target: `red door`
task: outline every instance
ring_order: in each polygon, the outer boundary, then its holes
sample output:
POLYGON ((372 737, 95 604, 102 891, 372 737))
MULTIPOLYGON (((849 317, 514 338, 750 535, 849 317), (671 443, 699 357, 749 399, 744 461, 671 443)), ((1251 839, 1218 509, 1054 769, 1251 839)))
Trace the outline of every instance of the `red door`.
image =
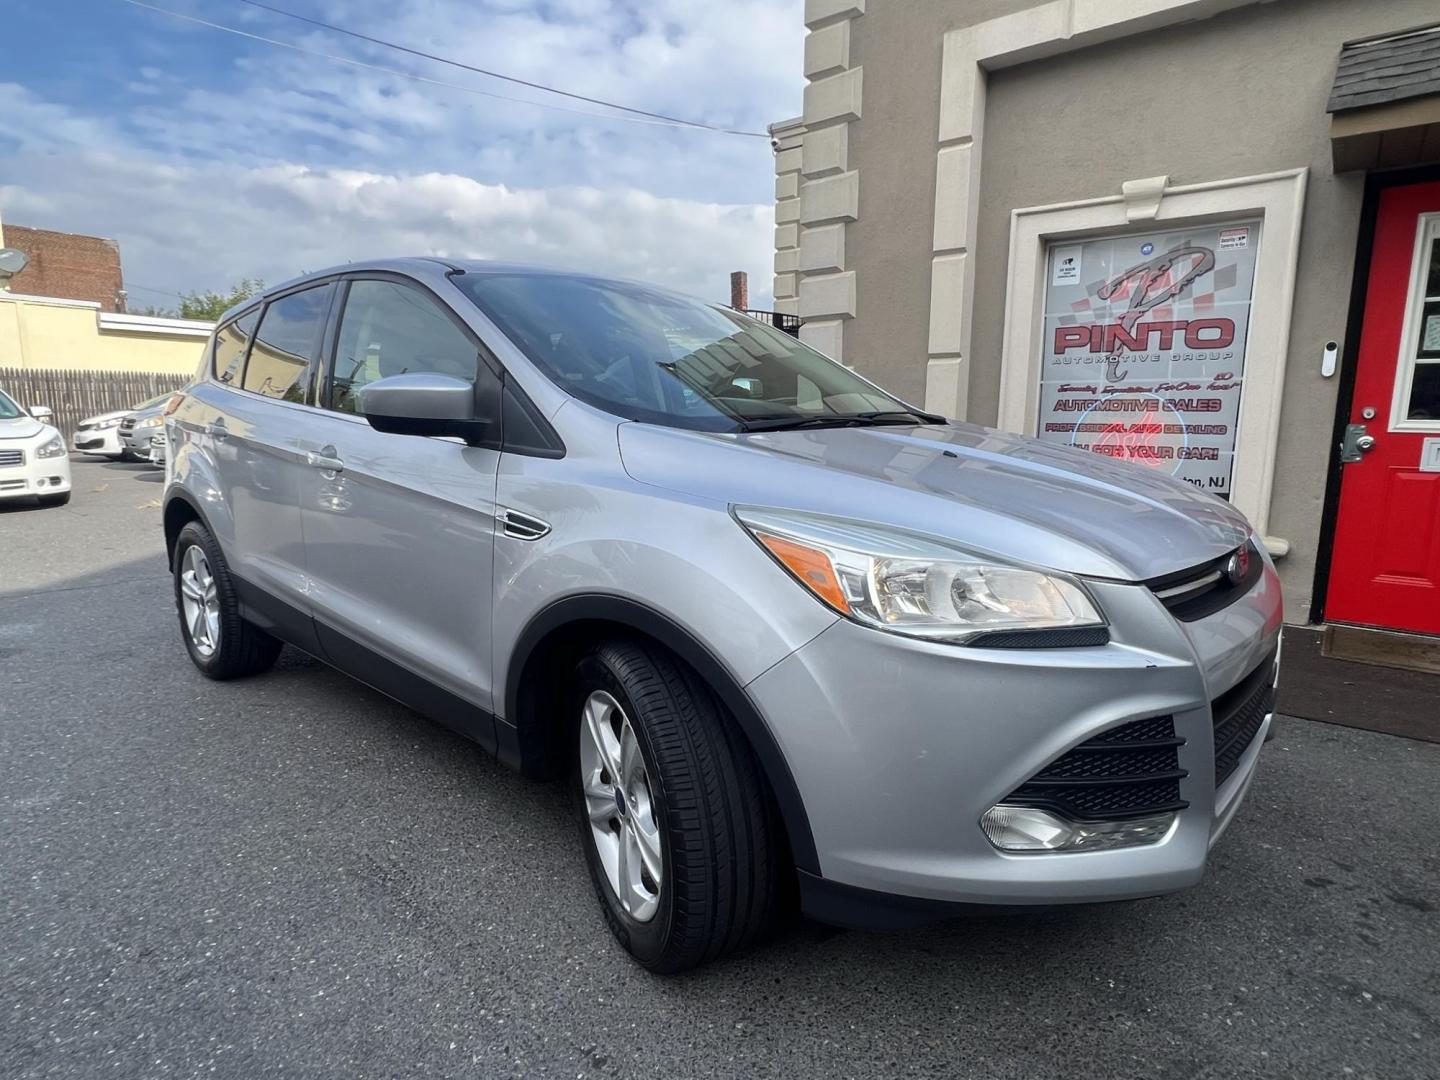
POLYGON ((1360 459, 1344 464, 1326 614, 1330 620, 1440 635, 1440 182, 1385 189, 1380 200, 1349 425, 1365 425, 1350 438, 1360 459))

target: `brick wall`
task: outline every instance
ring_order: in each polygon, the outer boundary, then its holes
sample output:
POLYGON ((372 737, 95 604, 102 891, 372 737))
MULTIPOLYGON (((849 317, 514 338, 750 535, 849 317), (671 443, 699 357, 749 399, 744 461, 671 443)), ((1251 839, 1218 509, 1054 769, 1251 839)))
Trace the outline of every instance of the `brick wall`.
POLYGON ((4 246, 24 251, 29 260, 26 268, 11 279, 10 288, 15 293, 99 302, 102 311, 117 312, 117 293, 124 288, 118 242, 111 239, 58 232, 5 223, 4 228, 4 246))

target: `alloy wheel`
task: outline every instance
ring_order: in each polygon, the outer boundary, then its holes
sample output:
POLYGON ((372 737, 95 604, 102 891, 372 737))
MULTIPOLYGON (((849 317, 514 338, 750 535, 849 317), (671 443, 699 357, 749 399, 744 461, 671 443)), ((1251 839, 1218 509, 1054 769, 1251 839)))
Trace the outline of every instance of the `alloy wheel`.
POLYGON ((581 781, 592 840, 612 891, 625 912, 637 922, 649 922, 657 913, 664 876, 664 859, 654 795, 632 724, 616 698, 604 690, 593 691, 584 702, 579 734, 581 781))
POLYGON ((216 582, 205 554, 200 546, 192 544, 184 553, 180 578, 181 599, 184 622, 195 650, 202 658, 208 658, 216 652, 220 643, 220 612, 216 582))

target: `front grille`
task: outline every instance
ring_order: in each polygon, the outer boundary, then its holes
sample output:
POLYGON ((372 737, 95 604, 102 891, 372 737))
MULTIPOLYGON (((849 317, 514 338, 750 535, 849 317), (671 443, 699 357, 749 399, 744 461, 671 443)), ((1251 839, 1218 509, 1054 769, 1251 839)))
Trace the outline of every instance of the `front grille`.
POLYGON ((23 450, 13 449, 7 449, 5 450, 0 450, 0 467, 17 467, 23 465, 25 461, 25 454, 23 450))
POLYGON ((1273 653, 1236 685, 1212 702, 1214 741, 1215 782, 1217 789, 1233 774, 1244 753, 1253 742, 1267 714, 1273 710, 1275 657, 1273 653))
POLYGON ((1189 622, 1204 618, 1226 607, 1249 591, 1263 572, 1263 559, 1252 541, 1240 549, 1186 570, 1149 580, 1145 583, 1168 610, 1180 620, 1189 622), (1227 571, 1231 558, 1243 552, 1248 558, 1247 570, 1238 580, 1230 577, 1227 571))
POLYGON ((1045 809, 1077 821, 1115 821, 1182 809, 1189 804, 1180 797, 1179 783, 1188 773, 1179 766, 1178 749, 1186 741, 1176 735, 1173 718, 1167 715, 1134 721, 1109 730, 1067 751, 1004 799, 1004 803, 1045 809))

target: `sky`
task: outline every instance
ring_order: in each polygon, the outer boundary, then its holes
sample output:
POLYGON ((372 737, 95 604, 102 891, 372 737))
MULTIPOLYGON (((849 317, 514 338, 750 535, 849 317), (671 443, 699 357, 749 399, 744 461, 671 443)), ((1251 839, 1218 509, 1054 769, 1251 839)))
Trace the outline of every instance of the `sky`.
MULTIPOLYGON (((300 53, 185 22, 118 0, 14 0, 6 9, 0 81, 0 221, 118 239, 131 309, 174 306, 178 292, 223 288, 245 276, 274 282, 352 259, 409 254, 506 259, 566 266, 662 283, 712 300, 727 300, 730 270, 749 271, 752 307, 768 303, 773 232, 773 156, 768 140, 598 118, 437 86, 300 53)), ((801 111, 804 0, 267 0, 274 6, 484 68, 646 110, 755 132, 801 111)), ((232 0, 145 0, 152 4, 297 45, 496 94, 591 113, 608 111, 370 45, 232 0)))

